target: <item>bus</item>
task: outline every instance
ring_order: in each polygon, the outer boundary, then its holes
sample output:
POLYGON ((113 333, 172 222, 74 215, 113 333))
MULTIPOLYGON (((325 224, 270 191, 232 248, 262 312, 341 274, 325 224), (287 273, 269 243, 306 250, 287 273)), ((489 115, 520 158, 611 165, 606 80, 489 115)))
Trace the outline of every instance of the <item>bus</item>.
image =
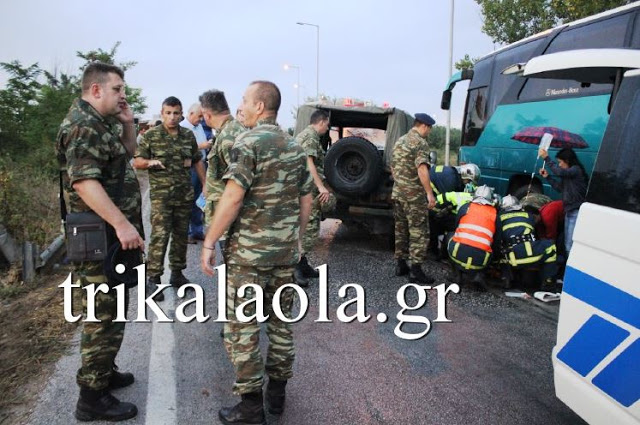
MULTIPOLYGON (((461 145, 458 156, 458 164, 471 163, 477 164, 482 172, 481 184, 493 186, 499 194, 512 194, 520 198, 528 192, 544 193, 554 198, 560 197, 537 173, 543 162, 536 157, 538 148, 534 138, 526 138, 537 130, 549 128, 569 134, 568 146, 573 147, 590 176, 608 121, 615 80, 592 83, 561 79, 523 78, 517 74, 522 65, 534 57, 576 49, 617 48, 640 49, 640 0, 606 12, 553 28, 504 47, 479 59, 472 69, 459 72, 450 79, 443 94, 441 107, 446 110, 450 109, 452 91, 458 81, 469 80, 463 120, 461 145)), ((552 147, 550 153, 553 157, 557 148, 552 147)))

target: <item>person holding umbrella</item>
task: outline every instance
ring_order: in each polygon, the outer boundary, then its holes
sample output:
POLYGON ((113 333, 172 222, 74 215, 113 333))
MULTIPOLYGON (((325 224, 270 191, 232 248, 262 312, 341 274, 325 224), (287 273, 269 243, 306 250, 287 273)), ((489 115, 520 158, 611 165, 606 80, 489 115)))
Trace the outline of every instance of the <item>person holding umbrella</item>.
POLYGON ((551 176, 547 170, 543 167, 539 172, 542 177, 548 180, 550 184, 554 189, 562 194, 562 198, 565 214, 564 228, 566 253, 568 257, 572 245, 573 233, 580 205, 584 202, 586 194, 588 179, 586 171, 572 148, 563 148, 556 155, 557 163, 549 157, 547 150, 540 148, 538 153, 540 157, 544 159, 546 165, 553 172, 554 176, 551 176))

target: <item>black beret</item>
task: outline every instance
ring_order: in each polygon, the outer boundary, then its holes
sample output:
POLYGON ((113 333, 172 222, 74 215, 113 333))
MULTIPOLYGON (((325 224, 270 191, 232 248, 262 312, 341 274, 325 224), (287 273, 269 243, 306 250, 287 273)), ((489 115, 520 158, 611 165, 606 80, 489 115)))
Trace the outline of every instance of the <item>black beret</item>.
POLYGON ((432 117, 425 113, 419 113, 415 114, 415 120, 416 120, 427 125, 432 126, 435 124, 435 120, 432 117))

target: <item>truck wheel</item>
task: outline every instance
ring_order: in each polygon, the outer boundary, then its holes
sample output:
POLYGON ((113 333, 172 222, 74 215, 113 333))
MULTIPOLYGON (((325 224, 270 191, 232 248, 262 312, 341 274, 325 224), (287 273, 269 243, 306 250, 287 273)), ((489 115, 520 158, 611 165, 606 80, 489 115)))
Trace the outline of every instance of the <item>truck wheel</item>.
POLYGON ((367 140, 359 137, 346 137, 333 144, 327 153, 324 163, 325 176, 330 186, 337 192, 345 196, 354 195, 366 195, 377 187, 383 175, 383 162, 382 157, 379 153, 377 147, 367 140))

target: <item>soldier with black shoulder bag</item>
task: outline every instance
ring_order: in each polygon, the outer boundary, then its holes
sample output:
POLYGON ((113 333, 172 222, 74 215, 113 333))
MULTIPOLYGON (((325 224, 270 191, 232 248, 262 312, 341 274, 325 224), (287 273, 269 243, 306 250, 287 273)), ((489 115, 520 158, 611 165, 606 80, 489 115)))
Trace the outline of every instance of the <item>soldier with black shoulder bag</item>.
MULTIPOLYGON (((61 172, 61 188, 68 196, 69 215, 64 200, 61 195, 61 213, 64 220, 67 239, 68 258, 73 261, 73 281, 83 288, 94 286, 99 289, 89 298, 86 290, 80 290, 83 297, 83 314, 88 314, 90 303, 98 322, 83 322, 80 344, 81 364, 75 376, 81 395, 75 405, 75 418, 81 421, 107 420, 120 421, 135 417, 138 409, 133 403, 122 402, 112 395, 112 390, 134 384, 134 374, 118 372, 115 362, 123 340, 125 323, 116 321, 119 291, 115 288, 123 283, 134 284, 137 272, 135 268, 143 261, 144 233, 142 224, 140 187, 133 168, 129 164, 137 146, 133 113, 126 100, 123 70, 113 65, 93 61, 84 70, 81 83, 82 93, 73 103, 62 123, 57 138, 56 150, 61 172), (118 264, 124 264, 125 274, 118 274, 122 269, 118 264)), ((124 291, 126 307, 129 291, 124 291)))

